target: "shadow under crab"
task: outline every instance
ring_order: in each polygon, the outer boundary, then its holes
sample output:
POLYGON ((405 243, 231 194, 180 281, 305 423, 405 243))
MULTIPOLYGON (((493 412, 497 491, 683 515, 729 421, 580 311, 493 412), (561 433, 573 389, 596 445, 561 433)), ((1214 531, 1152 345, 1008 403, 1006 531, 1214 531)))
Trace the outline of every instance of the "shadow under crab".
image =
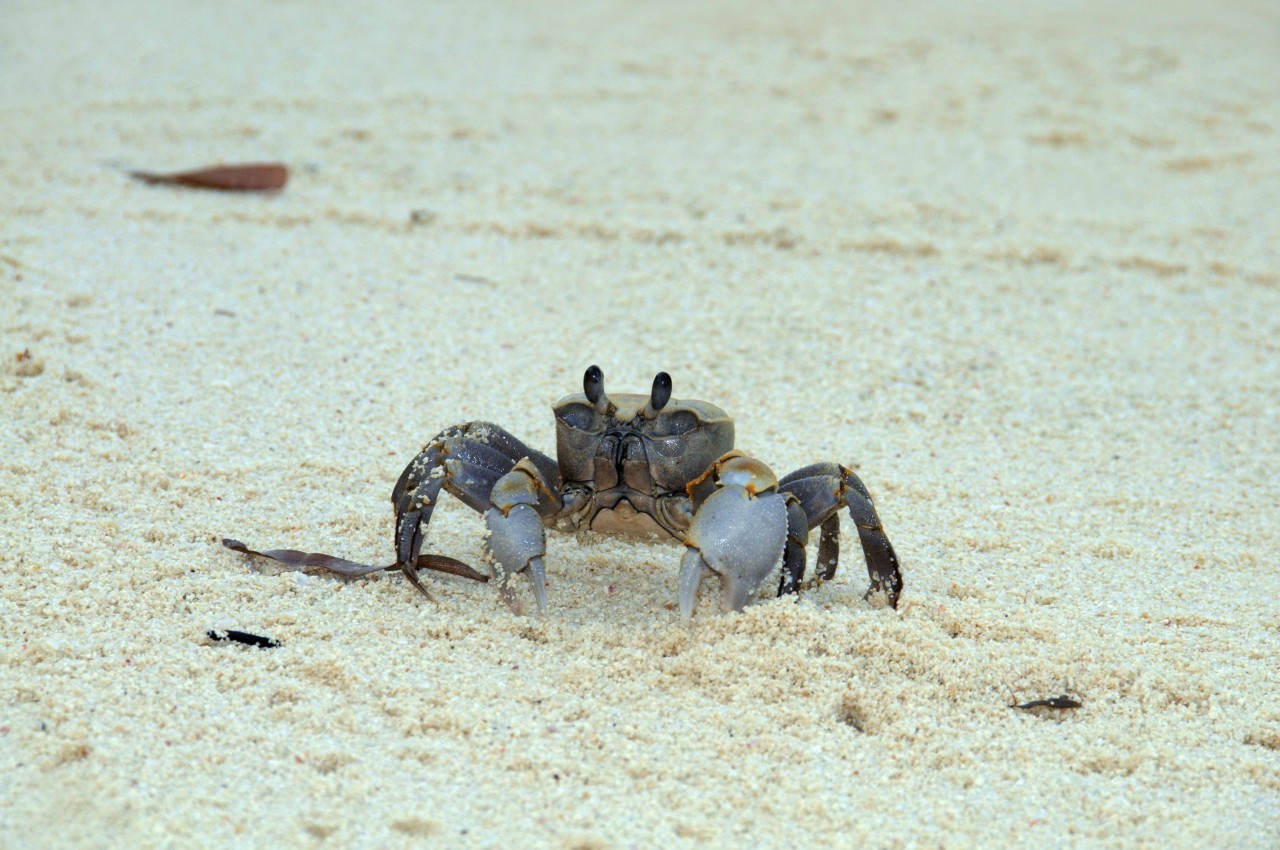
POLYGON ((437 570, 482 581, 490 578, 453 559, 422 552, 431 516, 444 490, 483 515, 489 534, 484 545, 502 598, 515 610, 518 606, 511 578, 523 574, 529 579, 539 612, 546 611, 545 529, 584 530, 642 538, 668 537, 685 545, 678 578, 680 609, 686 622, 692 615, 703 579, 719 578, 722 610, 742 610, 776 576, 776 596, 799 592, 804 580, 809 532, 819 529, 817 581, 833 578, 839 561, 839 510, 846 507, 857 529, 871 582, 867 595, 882 593, 895 608, 903 586, 898 560, 866 488, 849 468, 830 462, 809 465, 778 480, 765 464, 734 449, 734 423, 723 410, 704 401, 672 399, 672 379, 664 371, 655 377, 650 394, 606 395, 602 370, 593 365, 584 374, 583 392, 562 398, 554 407, 557 438, 556 460, 531 449, 498 425, 477 420, 448 428, 432 439, 405 469, 393 489, 396 563, 385 566, 365 565, 332 556, 291 550, 254 551, 235 540, 223 540, 228 548, 278 561, 296 569, 317 568, 352 577, 398 568, 429 599, 418 570, 437 570))

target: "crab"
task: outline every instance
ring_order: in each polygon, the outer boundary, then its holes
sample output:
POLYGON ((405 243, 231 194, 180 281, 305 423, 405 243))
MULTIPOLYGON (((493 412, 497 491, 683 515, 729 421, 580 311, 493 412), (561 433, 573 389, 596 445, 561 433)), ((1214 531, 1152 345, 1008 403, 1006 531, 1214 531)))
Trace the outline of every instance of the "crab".
POLYGON ((866 487, 849 468, 830 462, 808 465, 779 480, 765 464, 734 449, 734 422, 721 408, 703 401, 673 399, 671 377, 664 371, 655 376, 650 394, 606 395, 602 370, 594 365, 585 370, 583 392, 566 396, 554 405, 557 441, 556 460, 530 448, 498 425, 477 420, 444 429, 406 467, 393 488, 395 564, 369 566, 326 555, 288 550, 257 552, 234 540, 223 540, 230 549, 274 559, 295 568, 319 568, 352 577, 396 568, 429 599, 418 570, 431 569, 498 583, 500 596, 514 611, 522 610, 511 579, 526 575, 540 615, 546 610, 546 528, 673 540, 684 545, 678 576, 679 609, 685 622, 692 617, 704 579, 719 579, 721 610, 738 611, 761 595, 767 581, 777 596, 798 593, 804 584, 809 532, 820 529, 815 584, 833 579, 839 562, 839 510, 846 507, 858 531, 870 579, 867 597, 881 593, 894 608, 903 586, 898 560, 866 487), (482 515, 489 532, 484 546, 493 574, 484 575, 453 559, 423 552, 428 526, 444 490, 482 515))

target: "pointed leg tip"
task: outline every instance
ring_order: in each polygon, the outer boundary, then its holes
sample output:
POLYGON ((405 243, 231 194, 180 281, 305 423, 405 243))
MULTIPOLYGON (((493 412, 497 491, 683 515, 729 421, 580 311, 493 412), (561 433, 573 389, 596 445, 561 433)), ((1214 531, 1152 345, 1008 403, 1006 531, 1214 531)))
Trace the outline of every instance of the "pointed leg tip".
POLYGON ((900 591, 897 591, 890 587, 878 584, 873 584, 864 595, 864 600, 878 606, 877 597, 883 597, 887 606, 894 610, 897 610, 900 597, 900 591))
POLYGON ((546 573, 545 566, 541 557, 531 558, 528 568, 528 576, 535 599, 538 615, 545 616, 547 608, 546 573))
POLYGON ((698 602, 699 589, 704 578, 711 573, 704 562, 698 549, 689 546, 683 557, 678 582, 679 605, 682 622, 687 624, 691 621, 698 602))
POLYGON ((422 583, 414 565, 405 562, 400 565, 402 572, 406 578, 425 598, 434 603, 436 601, 432 595, 422 583))

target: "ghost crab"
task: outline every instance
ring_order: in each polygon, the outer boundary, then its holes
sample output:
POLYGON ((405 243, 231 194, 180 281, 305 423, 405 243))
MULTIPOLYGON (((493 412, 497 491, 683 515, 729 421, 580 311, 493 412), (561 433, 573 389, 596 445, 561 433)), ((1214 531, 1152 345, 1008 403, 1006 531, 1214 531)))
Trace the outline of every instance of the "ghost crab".
POLYGON ((871 581, 867 596, 879 592, 895 607, 903 585, 897 558, 865 486, 850 469, 831 462, 809 465, 778 480, 765 464, 734 449, 734 423, 723 410, 704 401, 672 399, 672 378, 663 371, 655 377, 650 394, 606 395, 602 370, 593 365, 584 374, 583 391, 556 402, 557 459, 529 448, 498 425, 475 421, 448 428, 432 439, 402 473, 393 490, 396 563, 385 567, 363 565, 330 556, 286 550, 256 552, 233 540, 223 540, 229 548, 278 560, 296 568, 317 567, 352 577, 397 568, 430 599, 417 570, 435 569, 485 581, 489 578, 452 559, 421 552, 430 520, 443 489, 483 515, 489 534, 484 546, 502 597, 514 610, 520 608, 510 579, 518 574, 528 576, 539 612, 546 612, 545 529, 583 530, 640 537, 670 537, 686 546, 679 572, 679 606, 686 622, 692 615, 704 578, 719 577, 722 609, 738 611, 755 598, 766 581, 777 575, 777 595, 799 592, 804 579, 808 533, 819 527, 817 580, 830 580, 836 572, 839 553, 839 509, 846 507, 857 528, 871 581))

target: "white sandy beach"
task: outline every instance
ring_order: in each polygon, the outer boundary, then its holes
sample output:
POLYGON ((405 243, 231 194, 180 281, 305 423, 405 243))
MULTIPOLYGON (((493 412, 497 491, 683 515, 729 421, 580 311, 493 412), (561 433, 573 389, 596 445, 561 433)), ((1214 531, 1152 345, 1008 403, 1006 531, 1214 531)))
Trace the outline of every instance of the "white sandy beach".
MULTIPOLYGON (((943 12, 923 4, 737 4, 159 3, 8 0, 0 19, 0 847, 733 847, 1279 847, 1280 835, 1280 9, 1267 2, 1136 4, 978 3, 943 12), (690 627, 674 610, 680 547, 548 534, 549 615, 515 616, 488 586, 427 573, 433 604, 396 573, 353 582, 275 570, 220 546, 223 537, 383 563, 394 560, 389 491, 422 444, 451 423, 489 419, 542 451, 555 451, 551 407, 595 362, 615 392, 646 392, 659 369, 673 375, 675 397, 707 399, 735 416, 739 447, 781 474, 820 460, 848 464, 866 481, 903 565, 906 587, 897 610, 863 600, 868 575, 847 515, 840 573, 821 588, 720 616, 710 586, 690 627), (273 197, 143 185, 124 172, 275 160, 291 167, 289 187, 273 197), (273 650, 210 641, 207 629, 240 629, 280 640, 273 650), (1063 695, 1082 707, 1032 713, 1010 705, 1063 695)), ((480 564, 484 522, 450 498, 431 521, 429 550, 480 564)))

